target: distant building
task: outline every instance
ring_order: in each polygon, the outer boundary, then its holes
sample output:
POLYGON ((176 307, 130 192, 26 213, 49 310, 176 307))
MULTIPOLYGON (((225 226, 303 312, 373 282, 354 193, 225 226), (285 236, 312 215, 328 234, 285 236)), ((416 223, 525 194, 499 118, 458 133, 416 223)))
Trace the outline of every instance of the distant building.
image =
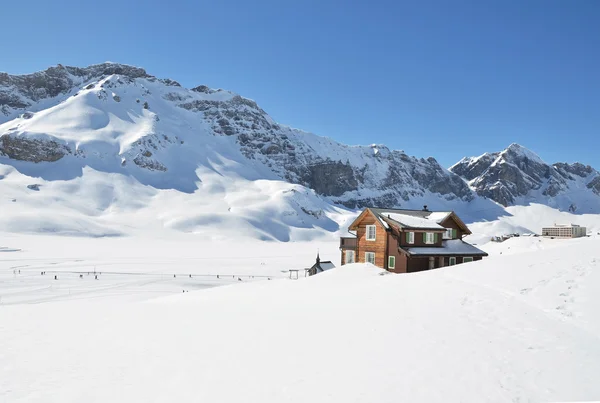
POLYGON ((556 224, 551 227, 546 227, 542 228, 542 236, 552 237, 559 238, 576 238, 586 236, 587 232, 586 227, 582 227, 578 225, 572 224, 556 224))
POLYGON ((330 261, 321 261, 319 255, 320 254, 317 254, 316 261, 314 265, 311 268, 307 269, 309 277, 310 276, 312 276, 321 272, 335 268, 335 265, 330 261))

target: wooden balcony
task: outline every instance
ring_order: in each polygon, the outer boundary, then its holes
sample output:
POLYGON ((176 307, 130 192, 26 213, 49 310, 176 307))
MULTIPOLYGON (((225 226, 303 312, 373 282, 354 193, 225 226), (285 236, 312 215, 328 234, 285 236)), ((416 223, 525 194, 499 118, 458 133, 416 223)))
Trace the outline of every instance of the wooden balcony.
POLYGON ((341 237, 340 240, 340 248, 343 249, 355 249, 357 245, 357 239, 354 237, 341 237))

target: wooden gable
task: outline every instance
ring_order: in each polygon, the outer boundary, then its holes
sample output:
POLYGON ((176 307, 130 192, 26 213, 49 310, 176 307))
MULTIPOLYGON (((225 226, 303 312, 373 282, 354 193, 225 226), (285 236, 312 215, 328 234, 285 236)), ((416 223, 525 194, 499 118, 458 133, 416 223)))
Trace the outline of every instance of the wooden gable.
POLYGON ((366 253, 375 253, 375 265, 384 269, 386 260, 386 249, 388 237, 388 230, 376 214, 367 208, 359 216, 349 227, 350 230, 355 230, 356 234, 357 244, 355 260, 358 263, 364 263, 366 260, 366 253), (375 240, 366 240, 366 229, 368 225, 375 225, 376 231, 376 235, 375 240))
POLYGON ((454 212, 450 212, 452 213, 439 224, 445 227, 451 228, 455 227, 448 222, 448 221, 452 221, 455 225, 457 227, 463 231, 464 235, 469 235, 472 233, 463 221, 454 212))
POLYGON ((363 221, 368 220, 370 224, 375 224, 385 229, 385 228, 376 214, 372 212, 368 207, 349 225, 348 229, 352 231, 356 231, 363 221))

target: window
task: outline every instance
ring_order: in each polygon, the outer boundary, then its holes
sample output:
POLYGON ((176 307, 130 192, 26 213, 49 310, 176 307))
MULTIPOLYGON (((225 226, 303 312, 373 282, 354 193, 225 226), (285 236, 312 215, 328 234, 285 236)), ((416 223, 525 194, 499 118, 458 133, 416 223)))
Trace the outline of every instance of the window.
POLYGON ((368 263, 375 264, 375 253, 371 252, 366 252, 365 255, 365 262, 368 263))
POLYGON ((407 232, 406 235, 406 242, 409 244, 414 244, 415 240, 415 233, 413 232, 407 232))
POLYGON ((395 269, 395 256, 389 256, 388 261, 388 269, 395 269))
POLYGON ((367 225, 366 228, 366 240, 372 241, 376 240, 376 226, 374 225, 367 225))
POLYGON ((471 257, 463 257, 463 263, 472 262, 473 260, 473 258, 471 257))
POLYGON ((456 258, 454 257, 450 257, 449 260, 449 266, 452 266, 456 264, 456 258))
POLYGON ((424 243, 427 244, 434 244, 436 240, 435 238, 436 238, 435 233, 431 233, 427 232, 429 233, 424 233, 424 243))
POLYGON ((350 264, 355 262, 355 252, 351 250, 347 250, 346 252, 345 250, 345 264, 350 264))
POLYGON ((453 229, 446 229, 446 231, 443 235, 443 239, 452 239, 454 238, 453 233, 453 229))

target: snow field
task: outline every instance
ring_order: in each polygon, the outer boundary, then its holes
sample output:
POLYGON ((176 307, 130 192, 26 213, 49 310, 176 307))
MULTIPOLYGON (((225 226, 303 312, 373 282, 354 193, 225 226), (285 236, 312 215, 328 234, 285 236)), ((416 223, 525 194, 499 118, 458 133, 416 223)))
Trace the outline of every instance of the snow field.
POLYGON ((329 241, 309 243, 303 242, 291 243, 261 242, 242 240, 229 242, 207 241, 199 237, 175 233, 170 237, 134 237, 94 238, 10 234, 0 233, 2 245, 0 249, 0 306, 81 299, 96 300, 100 302, 143 300, 216 286, 289 277, 288 269, 302 269, 312 266, 318 251, 323 260, 331 260, 338 266, 339 258, 338 243, 329 241))
MULTIPOLYGON (((583 401, 597 398, 600 392, 597 376, 600 371, 600 281, 598 239, 587 237, 533 252, 525 238, 510 240, 513 255, 493 255, 485 260, 411 275, 391 275, 365 264, 348 265, 307 279, 245 282, 184 293, 161 293, 165 297, 124 300, 117 296, 99 299, 88 297, 49 303, 0 306, 0 400, 10 402, 162 402, 167 401, 272 402, 396 402, 400 401, 427 402, 583 401)), ((111 249, 115 255, 104 259, 108 263, 126 262, 126 256, 138 256, 137 245, 147 251, 147 264, 162 256, 180 264, 203 248, 192 249, 183 239, 97 239, 13 235, 7 239, 13 249, 22 248, 23 252, 2 252, 2 271, 38 260, 39 267, 59 258, 78 253, 91 261, 111 249)), ((285 255, 313 257, 315 243, 278 243, 249 242, 244 246, 258 255, 283 256, 269 260, 262 273, 275 272, 284 267, 285 255)), ((338 252, 332 242, 326 252, 320 244, 322 257, 328 258, 338 252)), ((78 263, 58 262, 65 268, 78 263)))

